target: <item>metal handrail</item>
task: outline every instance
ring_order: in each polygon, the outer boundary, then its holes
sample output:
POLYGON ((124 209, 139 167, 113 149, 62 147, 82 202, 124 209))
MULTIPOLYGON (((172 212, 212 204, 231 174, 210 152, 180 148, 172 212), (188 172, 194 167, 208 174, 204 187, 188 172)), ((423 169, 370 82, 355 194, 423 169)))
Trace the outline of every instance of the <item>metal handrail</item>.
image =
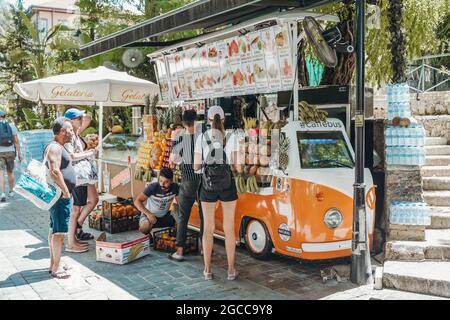
MULTIPOLYGON (((414 61, 421 61, 420 65, 415 67, 407 73, 408 78, 408 82, 411 82, 411 75, 417 71, 420 70, 418 81, 418 86, 417 88, 409 84, 409 88, 419 93, 429 92, 440 86, 441 86, 445 83, 450 81, 450 71, 448 70, 439 69, 426 63, 427 60, 435 58, 449 57, 450 53, 445 53, 443 54, 429 55, 413 60, 414 61), (426 88, 425 83, 425 70, 434 70, 437 74, 442 74, 447 77, 443 80, 437 83, 433 83, 430 87, 426 88)), ((412 67, 412 63, 408 66, 412 67)))

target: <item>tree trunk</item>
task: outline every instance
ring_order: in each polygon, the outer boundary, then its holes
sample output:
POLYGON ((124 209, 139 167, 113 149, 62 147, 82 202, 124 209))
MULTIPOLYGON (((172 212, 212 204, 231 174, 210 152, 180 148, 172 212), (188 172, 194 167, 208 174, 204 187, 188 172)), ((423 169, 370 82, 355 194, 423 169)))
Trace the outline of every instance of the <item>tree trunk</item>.
POLYGON ((392 57, 392 63, 393 76, 392 81, 395 83, 401 83, 407 81, 406 69, 406 41, 405 34, 403 26, 403 22, 404 8, 403 0, 391 0, 389 3, 389 28, 391 36, 390 41, 391 41, 390 46, 392 57))
MULTIPOLYGON (((350 84, 355 69, 356 59, 356 54, 341 53, 337 52, 338 64, 333 68, 325 67, 323 76, 320 85, 346 85, 350 84)), ((347 1, 343 10, 338 13, 340 21, 337 25, 342 32, 343 42, 347 41, 355 47, 354 21, 355 13, 354 5, 347 1)))
POLYGON ((159 13, 157 10, 157 2, 153 0, 145 0, 145 14, 146 18, 151 18, 156 16, 160 14, 159 13))
POLYGON ((298 59, 298 73, 299 85, 304 86, 309 86, 309 77, 306 65, 306 54, 305 50, 306 46, 305 40, 301 40, 300 45, 298 59))

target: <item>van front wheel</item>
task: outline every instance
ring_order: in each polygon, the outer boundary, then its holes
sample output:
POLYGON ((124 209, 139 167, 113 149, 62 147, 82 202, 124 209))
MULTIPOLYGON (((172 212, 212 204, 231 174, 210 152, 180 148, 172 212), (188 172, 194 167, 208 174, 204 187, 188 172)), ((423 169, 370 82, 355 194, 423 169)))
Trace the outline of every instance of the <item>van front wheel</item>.
POLYGON ((256 258, 261 260, 266 259, 270 256, 272 248, 272 244, 270 236, 264 223, 255 219, 251 219, 248 223, 246 227, 245 238, 245 246, 252 256, 256 258))

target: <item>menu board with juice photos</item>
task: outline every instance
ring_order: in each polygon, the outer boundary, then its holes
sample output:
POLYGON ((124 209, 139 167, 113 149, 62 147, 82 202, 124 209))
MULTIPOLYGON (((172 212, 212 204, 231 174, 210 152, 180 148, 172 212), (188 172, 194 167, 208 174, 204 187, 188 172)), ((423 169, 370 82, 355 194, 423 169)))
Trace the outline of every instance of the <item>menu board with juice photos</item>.
POLYGON ((273 28, 268 28, 261 31, 261 35, 264 46, 264 54, 267 74, 268 84, 268 91, 273 92, 281 90, 281 75, 278 56, 278 52, 275 41, 274 35, 273 28))
POLYGON ((244 90, 245 80, 245 76, 241 69, 241 51, 238 42, 240 37, 234 37, 229 39, 228 39, 227 43, 231 70, 232 74, 232 81, 233 91, 235 95, 242 95, 246 92, 244 90))
POLYGON ((160 97, 161 101, 165 102, 169 102, 170 100, 169 85, 169 81, 164 57, 160 57, 160 58, 155 59, 155 64, 157 72, 158 78, 158 82, 160 89, 160 97))
POLYGON ((184 52, 183 62, 184 68, 184 72, 187 90, 187 99, 193 99, 194 97, 193 90, 195 86, 194 79, 192 60, 191 58, 195 49, 189 49, 184 52))
POLYGON ((186 81, 185 76, 184 59, 185 53, 183 52, 178 52, 176 53, 175 54, 175 58, 177 73, 178 82, 180 91, 179 100, 186 100, 188 96, 187 82, 186 81))
POLYGON ((218 47, 217 43, 213 43, 207 47, 208 52, 207 57, 209 65, 209 74, 207 78, 207 86, 211 88, 212 92, 212 97, 222 96, 222 85, 221 80, 220 63, 219 58, 218 47))
POLYGON ((172 96, 174 100, 178 100, 180 97, 181 92, 180 89, 178 82, 178 78, 176 66, 175 55, 172 54, 167 56, 167 61, 169 69, 169 73, 170 77, 171 85, 172 96))
POLYGON ((251 43, 250 37, 248 34, 240 37, 238 43, 240 48, 241 54, 241 69, 243 73, 245 78, 244 89, 244 94, 251 94, 255 93, 256 88, 255 81, 255 75, 253 71, 253 56, 251 51, 251 47, 250 43, 251 43))
POLYGON ((228 48, 227 42, 226 40, 217 42, 218 58, 220 65, 220 73, 221 77, 220 80, 222 88, 222 96, 231 96, 234 94, 233 90, 233 86, 232 79, 233 73, 231 70, 231 65, 228 48))
POLYGON ((264 43, 262 39, 261 33, 258 31, 249 33, 251 51, 252 55, 251 64, 252 71, 254 78, 256 87, 255 91, 259 93, 263 93, 268 90, 267 73, 265 60, 264 53, 264 43))
POLYGON ((213 91, 214 93, 213 84, 212 77, 211 77, 208 58, 208 46, 204 46, 200 48, 201 55, 200 56, 200 64, 203 83, 203 88, 201 98, 208 98, 212 97, 213 91))
POLYGON ((190 56, 192 68, 193 80, 194 84, 193 91, 193 95, 194 99, 202 98, 203 90, 204 92, 205 79, 203 79, 202 67, 200 62, 201 60, 201 50, 197 48, 195 48, 190 51, 190 56))
POLYGON ((290 44, 291 40, 288 24, 287 23, 282 25, 273 27, 275 39, 275 43, 278 51, 278 56, 281 76, 282 90, 292 90, 294 79, 293 61, 292 54, 292 49, 290 44))

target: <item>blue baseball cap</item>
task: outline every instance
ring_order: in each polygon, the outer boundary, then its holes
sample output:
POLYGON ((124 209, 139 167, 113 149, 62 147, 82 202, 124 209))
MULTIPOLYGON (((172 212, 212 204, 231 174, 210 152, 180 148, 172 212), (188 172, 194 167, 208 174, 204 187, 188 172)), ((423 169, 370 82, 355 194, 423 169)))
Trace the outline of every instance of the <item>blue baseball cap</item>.
POLYGON ((70 120, 72 120, 76 118, 84 116, 85 112, 84 110, 80 110, 75 108, 71 108, 65 111, 64 117, 70 120))
POLYGON ((0 117, 5 117, 6 116, 6 112, 4 110, 0 109, 0 117))

